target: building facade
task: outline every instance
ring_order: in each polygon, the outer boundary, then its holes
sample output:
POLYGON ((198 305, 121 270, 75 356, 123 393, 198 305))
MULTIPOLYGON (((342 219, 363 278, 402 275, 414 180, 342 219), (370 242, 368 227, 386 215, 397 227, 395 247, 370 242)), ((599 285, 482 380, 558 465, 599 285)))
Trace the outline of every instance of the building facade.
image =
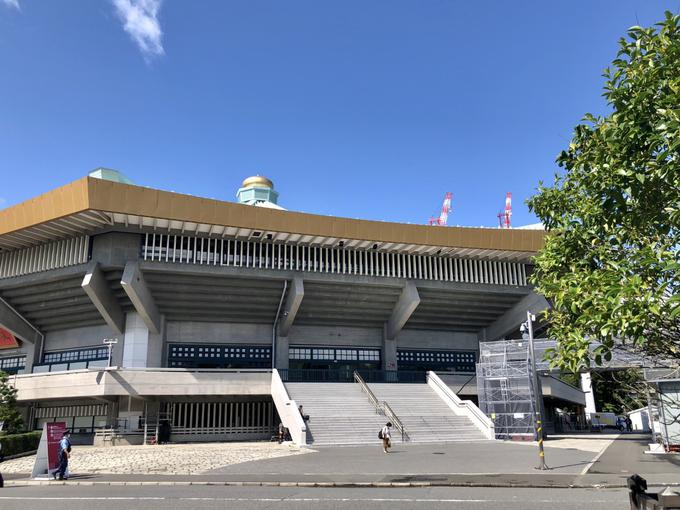
MULTIPOLYGON (((101 427, 116 427, 131 431, 167 418, 177 439, 240 439, 269 437, 282 413, 272 396, 272 368, 286 381, 349 380, 356 369, 368 380, 418 380, 429 369, 445 375, 448 385, 471 397, 480 341, 500 340, 517 331, 528 309, 538 313, 548 305, 530 286, 531 258, 543 244, 543 231, 422 226, 328 217, 182 195, 111 180, 89 176, 0 212, 0 326, 17 340, 0 351, 0 369, 16 375, 14 381, 30 427, 59 418, 85 437, 101 427), (110 352, 103 340, 117 339, 110 352)), ((249 192, 246 181, 238 193, 253 201, 263 195, 249 192)))

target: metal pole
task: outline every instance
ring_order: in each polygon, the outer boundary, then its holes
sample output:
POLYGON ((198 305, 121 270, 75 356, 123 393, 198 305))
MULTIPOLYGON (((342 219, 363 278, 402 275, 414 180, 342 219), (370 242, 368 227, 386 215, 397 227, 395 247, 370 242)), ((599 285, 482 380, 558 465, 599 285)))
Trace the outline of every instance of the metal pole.
POLYGON ((527 310, 527 326, 529 337, 529 342, 531 361, 531 368, 533 381, 535 390, 536 406, 536 417, 535 421, 537 438, 539 450, 539 464, 535 469, 543 470, 547 470, 551 469, 545 464, 545 455, 543 441, 543 409, 539 378, 536 369, 536 365, 533 332, 533 326, 532 322, 536 318, 527 310))
POLYGON ((117 343, 118 339, 116 338, 114 339, 105 339, 104 338, 103 343, 107 345, 108 349, 108 353, 107 368, 110 368, 111 366, 112 353, 113 345, 117 343))

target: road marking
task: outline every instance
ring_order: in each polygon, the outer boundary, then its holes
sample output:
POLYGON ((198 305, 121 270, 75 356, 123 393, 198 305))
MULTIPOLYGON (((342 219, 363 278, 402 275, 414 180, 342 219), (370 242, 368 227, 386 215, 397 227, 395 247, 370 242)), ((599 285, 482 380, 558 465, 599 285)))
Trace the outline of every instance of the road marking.
MULTIPOLYGON (((421 503, 507 503, 509 500, 445 498, 291 498, 287 497, 271 498, 232 498, 210 497, 182 497, 178 498, 156 497, 14 497, 0 497, 0 500, 27 500, 50 501, 147 501, 151 500, 158 501, 170 500, 181 501, 237 502, 292 502, 296 503, 311 502, 365 503, 372 502, 394 503, 398 502, 421 503)), ((545 499, 543 500, 531 500, 538 503, 562 503, 573 502, 573 500, 559 500, 545 499)), ((611 503, 613 500, 588 500, 588 504, 597 503, 611 503)), ((522 501, 515 498, 516 503, 522 501)))
POLYGON ((608 441, 596 456, 592 459, 590 463, 586 465, 579 475, 585 475, 588 471, 599 459, 608 448, 620 435, 619 433, 616 437, 608 441))

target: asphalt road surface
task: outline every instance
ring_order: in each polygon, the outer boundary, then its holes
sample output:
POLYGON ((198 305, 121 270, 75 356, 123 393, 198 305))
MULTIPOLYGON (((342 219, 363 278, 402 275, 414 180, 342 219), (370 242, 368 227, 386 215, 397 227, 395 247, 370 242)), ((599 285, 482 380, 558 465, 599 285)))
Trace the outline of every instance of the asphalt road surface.
POLYGON ((234 508, 241 510, 331 510, 359 509, 366 510, 441 509, 474 510, 489 509, 526 510, 556 508, 563 510, 589 508, 601 510, 629 508, 627 491, 623 489, 521 489, 495 488, 361 488, 310 488, 197 486, 139 487, 107 486, 101 487, 33 486, 0 489, 0 509, 5 510, 26 510, 52 508, 67 508, 71 510, 136 510, 142 508, 146 510, 194 510, 234 508))

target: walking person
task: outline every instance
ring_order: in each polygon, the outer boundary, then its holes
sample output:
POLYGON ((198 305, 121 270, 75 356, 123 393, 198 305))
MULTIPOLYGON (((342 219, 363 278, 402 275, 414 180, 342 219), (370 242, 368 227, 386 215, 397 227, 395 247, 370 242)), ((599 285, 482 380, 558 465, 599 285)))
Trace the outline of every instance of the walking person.
POLYGON ((70 457, 72 446, 71 448, 70 434, 67 429, 63 434, 62 440, 60 441, 58 458, 59 460, 59 468, 57 472, 55 472, 55 479, 58 474, 58 479, 61 480, 68 479, 67 471, 68 469, 68 462, 70 457))
POLYGON ((388 453, 388 451, 391 446, 391 430, 390 430, 392 426, 391 422, 387 422, 380 432, 380 437, 382 440, 383 449, 384 453, 388 453))

